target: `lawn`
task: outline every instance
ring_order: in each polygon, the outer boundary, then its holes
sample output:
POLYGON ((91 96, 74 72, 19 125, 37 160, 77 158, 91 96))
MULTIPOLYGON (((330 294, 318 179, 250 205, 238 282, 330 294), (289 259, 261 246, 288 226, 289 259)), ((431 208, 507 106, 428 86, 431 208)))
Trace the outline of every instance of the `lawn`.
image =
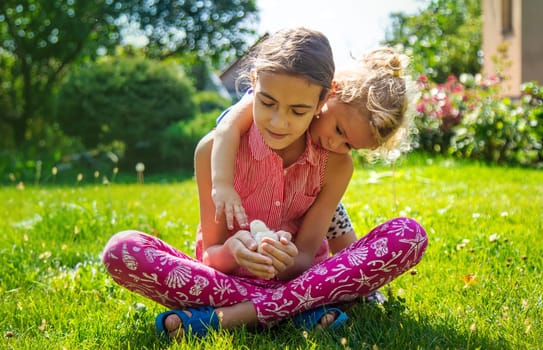
POLYGON ((541 349, 543 345, 543 243, 543 171, 495 167, 471 163, 413 158, 396 165, 395 169, 379 166, 357 168, 344 200, 359 236, 386 219, 398 216, 412 216, 428 230, 429 244, 425 257, 419 265, 383 289, 390 301, 382 306, 359 304, 349 311, 350 320, 338 331, 305 333, 288 324, 258 334, 245 330, 215 332, 204 340, 192 339, 172 345, 160 342, 154 335, 153 320, 164 308, 117 286, 106 274, 100 260, 100 251, 112 233, 132 227, 156 235, 191 254, 198 215, 196 186, 192 179, 160 184, 82 183, 76 186, 9 186, 0 188, 0 330, 2 334, 0 349, 157 349, 161 348, 184 349, 200 348, 274 349, 541 349))

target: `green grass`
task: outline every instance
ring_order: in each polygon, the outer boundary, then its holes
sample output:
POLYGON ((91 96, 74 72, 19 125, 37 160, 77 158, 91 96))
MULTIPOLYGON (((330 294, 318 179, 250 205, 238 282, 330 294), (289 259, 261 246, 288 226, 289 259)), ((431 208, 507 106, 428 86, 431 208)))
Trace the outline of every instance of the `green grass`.
MULTIPOLYGON (((359 305, 349 311, 350 319, 345 326, 336 331, 303 333, 289 324, 265 332, 255 333, 244 330, 217 332, 202 340, 189 339, 169 347, 175 349, 209 348, 270 349, 541 349, 543 342, 543 272, 543 171, 494 167, 442 160, 431 162, 416 159, 396 166, 395 173, 384 167, 358 167, 344 199, 357 231, 361 234, 389 218, 405 214, 419 220, 429 233, 429 245, 426 255, 418 266, 383 289, 390 301, 383 306, 359 305)), ((112 233, 129 228, 152 232, 188 253, 193 253, 193 239, 198 219, 197 195, 194 181, 190 179, 182 182, 159 184, 90 184, 85 186, 0 188, 0 329, 2 336, 0 348, 11 349, 158 349, 170 346, 158 341, 153 330, 154 317, 165 309, 116 285, 106 274, 99 258, 100 251, 112 233)))

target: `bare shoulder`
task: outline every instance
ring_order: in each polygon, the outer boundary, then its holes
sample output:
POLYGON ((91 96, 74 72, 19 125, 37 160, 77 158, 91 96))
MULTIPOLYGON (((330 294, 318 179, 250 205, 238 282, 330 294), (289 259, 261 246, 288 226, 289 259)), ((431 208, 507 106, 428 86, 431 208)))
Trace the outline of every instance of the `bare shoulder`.
POLYGON ((349 177, 352 172, 354 167, 352 157, 348 154, 341 154, 329 152, 327 165, 326 172, 327 173, 331 171, 335 173, 339 171, 348 173, 349 177))
POLYGON ((213 144, 214 135, 214 131, 210 131, 210 132, 205 135, 205 136, 201 138, 196 147, 195 152, 195 157, 205 154, 211 151, 213 144))
POLYGON ((339 190, 344 191, 350 180, 352 176, 354 169, 352 158, 347 154, 328 153, 329 155, 323 181, 325 187, 334 188, 339 190))

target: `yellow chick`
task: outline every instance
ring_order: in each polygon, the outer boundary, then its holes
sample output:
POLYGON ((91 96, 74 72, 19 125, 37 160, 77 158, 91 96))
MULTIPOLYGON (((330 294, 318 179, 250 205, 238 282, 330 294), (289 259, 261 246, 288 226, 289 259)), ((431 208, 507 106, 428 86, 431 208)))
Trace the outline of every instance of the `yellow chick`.
POLYGON ((277 234, 273 231, 269 229, 263 221, 259 220, 253 220, 250 224, 250 230, 253 237, 257 242, 258 246, 258 252, 262 254, 262 238, 267 237, 277 240, 279 239, 277 234))

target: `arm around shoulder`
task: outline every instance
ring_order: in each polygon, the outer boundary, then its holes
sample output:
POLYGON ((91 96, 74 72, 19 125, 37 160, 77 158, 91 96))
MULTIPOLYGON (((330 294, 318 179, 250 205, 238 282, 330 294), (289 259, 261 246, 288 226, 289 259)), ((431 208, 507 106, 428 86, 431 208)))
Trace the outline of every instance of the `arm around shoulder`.
POLYGON ((239 197, 234 189, 233 182, 236 157, 242 135, 246 133, 250 128, 252 121, 252 98, 246 95, 244 98, 231 108, 216 127, 214 141, 211 157, 212 197, 216 207, 215 217, 217 220, 225 213, 227 225, 231 230, 234 226, 234 216, 242 228, 248 225, 246 214, 239 197))
POLYGON ((215 129, 215 134, 214 139, 215 147, 213 147, 211 159, 212 165, 212 174, 213 184, 220 182, 228 184, 231 184, 233 180, 234 167, 236 154, 239 146, 241 136, 249 130, 253 120, 252 111, 252 99, 251 95, 245 95, 239 102, 234 105, 222 119, 215 129))
POLYGON ((200 224, 202 233, 203 253, 203 262, 207 265, 226 273, 233 271, 238 266, 229 248, 225 243, 227 238, 226 226, 223 219, 217 222, 214 218, 215 208, 211 195, 211 153, 213 145, 213 140, 214 132, 210 132, 200 140, 195 151, 195 175, 198 191, 200 210, 200 224))

